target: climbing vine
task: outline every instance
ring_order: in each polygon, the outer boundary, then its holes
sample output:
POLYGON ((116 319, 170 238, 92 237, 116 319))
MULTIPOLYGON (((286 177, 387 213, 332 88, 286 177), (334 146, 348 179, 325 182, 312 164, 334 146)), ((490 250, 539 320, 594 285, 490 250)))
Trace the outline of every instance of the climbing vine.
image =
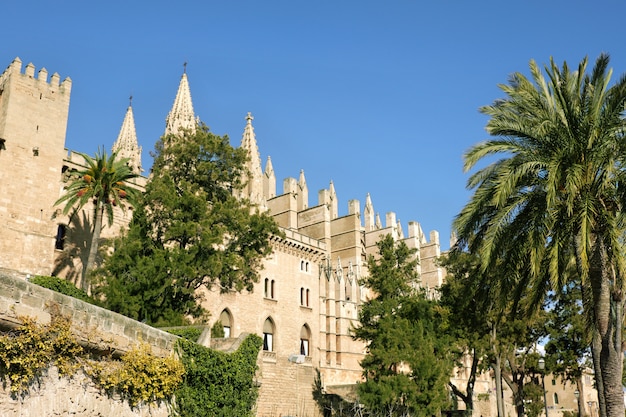
POLYGON ((8 384, 11 395, 25 396, 32 385, 37 382, 51 366, 57 366, 60 375, 71 377, 80 369, 88 376, 104 391, 110 394, 116 393, 133 407, 139 404, 169 399, 181 384, 184 369, 180 361, 172 357, 162 358, 152 355, 148 345, 142 344, 132 349, 118 360, 109 357, 91 358, 72 334, 70 319, 57 313, 52 308, 51 321, 47 326, 36 323, 35 319, 28 317, 20 317, 21 325, 10 331, 0 334, 0 377, 5 388, 8 384))
POLYGON ((230 417, 235 416, 241 417, 252 416, 258 392, 254 377, 257 369, 256 361, 262 344, 261 338, 257 335, 249 335, 242 343, 237 351, 229 354, 207 348, 184 339, 178 340, 178 350, 186 371, 183 382, 175 397, 175 408, 181 417, 205 415, 230 417))
POLYGON ((98 385, 110 394, 117 393, 133 407, 141 403, 157 402, 169 399, 181 383, 184 372, 181 362, 173 357, 160 358, 151 354, 149 345, 142 343, 132 349, 118 361, 92 361, 87 369, 87 373, 92 376, 98 385))
POLYGON ((181 417, 202 415, 252 417, 259 389, 255 383, 256 364, 262 341, 258 335, 250 335, 244 339, 237 351, 230 354, 210 349, 183 338, 178 340, 177 349, 180 360, 172 356, 161 358, 151 354, 149 344, 138 344, 118 360, 108 356, 98 358, 82 347, 72 333, 70 319, 59 314, 56 307, 49 324, 43 325, 28 317, 20 317, 21 325, 9 331, 0 333, 0 378, 4 387, 8 386, 12 395, 27 396, 30 387, 40 379, 51 366, 57 366, 60 375, 71 377, 79 370, 92 379, 100 389, 110 395, 115 394, 127 401, 131 407, 166 400, 181 417))
POLYGON ((72 358, 82 353, 82 349, 70 332, 70 320, 61 316, 54 316, 50 324, 43 326, 37 324, 33 318, 27 317, 21 318, 22 323, 19 327, 0 336, 0 375, 4 385, 9 385, 11 394, 26 394, 30 385, 37 381, 51 365, 57 365, 60 375, 69 375, 76 371, 78 365, 72 358))

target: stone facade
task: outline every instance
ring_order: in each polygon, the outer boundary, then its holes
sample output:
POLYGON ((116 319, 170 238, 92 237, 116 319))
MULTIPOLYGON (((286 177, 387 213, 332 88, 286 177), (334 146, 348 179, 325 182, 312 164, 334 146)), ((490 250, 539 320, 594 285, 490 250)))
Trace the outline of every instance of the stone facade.
MULTIPOLYGON (((240 145, 250 156, 248 186, 241 196, 250 199, 273 216, 285 234, 284 238, 273 238, 273 253, 264 263, 260 281, 251 293, 226 293, 203 289, 204 305, 211 313, 209 327, 219 320, 231 339, 245 333, 255 333, 264 337, 264 348, 259 358, 260 393, 257 405, 258 416, 317 415, 319 411, 312 397, 312 388, 318 370, 323 390, 348 397, 361 377, 360 361, 365 353, 365 345, 351 339, 351 329, 357 322, 359 306, 369 295, 357 282, 367 274, 366 258, 377 253, 376 242, 387 233, 417 250, 422 287, 433 297, 445 278, 444 271, 435 263, 441 253, 438 232, 425 234, 417 222, 409 222, 404 229, 393 212, 384 214, 384 223, 374 209, 371 196, 367 194, 363 207, 358 200, 347 201, 347 215, 339 215, 339 198, 333 183, 317 193, 317 201, 310 205, 308 188, 304 172, 284 180, 278 194, 273 162, 268 158, 263 169, 251 115, 247 114, 240 145)), ((35 67, 30 63, 22 73, 22 62, 16 58, 0 76, 0 241, 0 270, 23 278, 29 275, 56 275, 74 279, 79 275, 88 253, 93 213, 89 206, 69 219, 53 204, 61 195, 67 173, 84 165, 82 154, 64 149, 71 85, 69 77, 62 82, 56 73, 47 80, 47 70, 41 69, 35 77, 35 67)), ((166 119, 165 133, 177 133, 181 128, 193 129, 198 121, 193 109, 187 73, 181 77, 173 107, 166 119)), ((141 172, 141 149, 138 145, 131 106, 129 106, 113 149, 126 158, 136 172, 141 172)), ((485 373, 476 384, 477 415, 496 415, 492 378, 485 373)), ((103 229, 102 238, 117 236, 131 218, 132 212, 117 212, 114 225, 103 229)), ((452 378, 458 381, 466 379, 466 369, 458 368, 452 378)), ((18 306, 23 309, 31 302, 40 302, 28 296, 18 306)), ((134 185, 140 189, 146 184, 147 177, 139 177, 134 185)), ((94 317, 90 324, 105 327, 94 317)), ((558 393, 565 400, 568 394, 558 393)))

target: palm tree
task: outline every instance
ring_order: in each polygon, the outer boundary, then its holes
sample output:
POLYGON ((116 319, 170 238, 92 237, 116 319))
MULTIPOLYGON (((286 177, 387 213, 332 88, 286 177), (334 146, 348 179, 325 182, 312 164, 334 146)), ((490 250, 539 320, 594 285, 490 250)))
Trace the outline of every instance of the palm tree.
POLYGON ((479 254, 483 268, 489 268, 502 261, 510 273, 504 289, 518 295, 525 290, 537 306, 550 289, 558 291, 571 276, 572 267, 581 283, 585 313, 593 335, 592 349, 602 416, 624 417, 624 398, 622 388, 622 326, 624 319, 624 286, 625 260, 624 243, 626 224, 623 212, 626 199, 626 151, 624 110, 626 101, 626 76, 610 87, 609 55, 601 54, 590 74, 586 74, 587 59, 582 60, 576 71, 571 71, 565 62, 560 69, 552 59, 545 69, 547 79, 535 62, 530 62, 532 80, 519 73, 513 74, 508 84, 500 86, 506 97, 480 109, 490 117, 486 131, 495 138, 476 145, 465 154, 465 171, 475 167, 478 162, 486 162, 468 179, 468 187, 475 192, 453 223, 462 245, 479 254))
POLYGON ((123 212, 128 206, 133 206, 139 193, 138 189, 131 186, 129 181, 139 176, 127 165, 128 159, 117 159, 117 152, 113 152, 109 157, 104 149, 99 149, 94 158, 84 154, 79 154, 85 159, 85 169, 72 173, 65 189, 65 194, 56 201, 55 206, 65 202, 63 212, 66 216, 73 209, 75 214, 87 204, 92 203, 94 208, 93 227, 87 262, 83 267, 81 279, 81 288, 88 292, 89 288, 88 272, 94 267, 100 239, 100 235, 103 225, 103 217, 106 212, 109 227, 113 223, 115 207, 120 207, 123 212))

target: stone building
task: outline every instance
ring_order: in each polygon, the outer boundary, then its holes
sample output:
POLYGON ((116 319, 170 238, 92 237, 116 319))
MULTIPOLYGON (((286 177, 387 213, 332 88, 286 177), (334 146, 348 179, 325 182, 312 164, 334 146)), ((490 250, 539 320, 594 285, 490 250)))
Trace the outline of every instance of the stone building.
MULTIPOLYGON (((264 263, 261 278, 251 293, 221 293, 204 289, 204 306, 212 313, 207 326, 220 321, 227 337, 234 338, 243 333, 255 333, 263 336, 264 346, 259 359, 260 394, 257 405, 258 416, 315 415, 319 412, 312 396, 312 388, 318 371, 323 391, 349 397, 361 375, 359 363, 365 352, 364 344, 351 340, 350 329, 357 321, 359 305, 368 296, 358 282, 366 273, 366 257, 376 253, 376 242, 387 233, 417 250, 422 286, 433 296, 444 279, 444 271, 435 264, 440 252, 439 236, 435 230, 425 235, 418 222, 409 222, 404 229, 392 211, 382 217, 375 211, 372 196, 346 202, 347 214, 340 215, 339 194, 332 182, 314 196, 310 196, 304 171, 285 179, 279 188, 273 162, 268 156, 263 167, 251 116, 249 112, 242 122, 243 132, 240 146, 248 152, 250 177, 243 195, 271 214, 282 229, 285 237, 272 239, 274 252, 264 263)), ((22 62, 16 58, 0 76, 0 263, 0 269, 26 275, 57 275, 72 278, 77 276, 87 255, 92 213, 89 207, 69 218, 61 215, 54 203, 61 195, 67 172, 82 167, 84 160, 80 153, 65 149, 65 137, 72 82, 68 77, 63 82, 55 72, 48 80, 48 72, 28 64, 22 71, 22 62)), ((173 105, 166 119, 165 134, 178 132, 181 127, 194 129, 199 120, 194 111, 187 74, 183 72, 173 105)), ((141 149, 136 136, 132 106, 128 106, 113 150, 128 158, 135 172, 141 173, 141 149)), ((493 380, 485 373, 477 384, 476 395, 488 400, 480 404, 478 415, 495 415, 493 380)), ((572 409, 571 390, 558 391, 550 385, 549 406, 563 404, 564 410, 572 409)), ((130 220, 132 212, 117 212, 113 226, 104 228, 102 237, 115 236, 130 220)), ((452 377, 458 381, 466 379, 467 370, 460 366, 452 377)), ((148 179, 142 175, 134 185, 142 189, 148 179)), ((591 404, 594 396, 585 391, 585 402, 591 404)))

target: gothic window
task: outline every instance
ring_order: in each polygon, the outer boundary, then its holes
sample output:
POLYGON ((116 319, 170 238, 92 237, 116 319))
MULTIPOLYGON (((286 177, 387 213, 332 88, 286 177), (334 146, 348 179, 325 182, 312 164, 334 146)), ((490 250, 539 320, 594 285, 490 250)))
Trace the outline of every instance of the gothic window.
POLYGON ((264 285, 264 297, 267 298, 269 297, 269 279, 267 278, 265 278, 264 285))
POLYGON ((265 321, 263 327, 263 351, 273 351, 274 334, 274 330, 275 326, 271 318, 268 317, 265 321))
POLYGON ((65 241, 67 229, 67 226, 63 224, 59 224, 57 230, 57 232, 55 242, 55 249, 58 250, 63 250, 64 248, 65 241))
POLYGON ((275 297, 275 280, 271 280, 270 291, 270 298, 274 299, 275 297))
POLYGON ((311 333, 309 328, 306 324, 304 325, 303 325, 301 329, 300 340, 300 354, 306 356, 310 356, 310 345, 311 333))
POLYGON ((306 305, 308 308, 309 304, 309 293, 310 293, 309 289, 306 289, 306 305))
POLYGON ((305 291, 303 287, 301 287, 300 292, 300 305, 304 305, 304 291, 305 291))
POLYGON ((555 405, 559 404, 559 401, 558 394, 556 393, 553 394, 554 403, 555 405))
POLYGON ((232 319, 231 315, 228 310, 224 309, 222 312, 219 319, 222 324, 224 333, 224 338, 231 338, 232 319))

